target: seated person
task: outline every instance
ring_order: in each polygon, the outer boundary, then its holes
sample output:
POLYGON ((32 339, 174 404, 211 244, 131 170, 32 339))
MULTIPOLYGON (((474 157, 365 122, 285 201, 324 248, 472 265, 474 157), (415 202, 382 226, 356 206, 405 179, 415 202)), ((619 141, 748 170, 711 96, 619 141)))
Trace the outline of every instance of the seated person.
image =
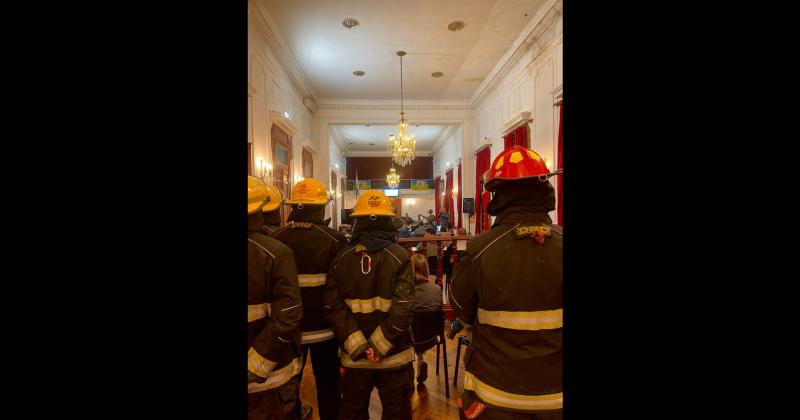
MULTIPOLYGON (((411 262, 414 274, 415 282, 415 303, 414 308, 415 312, 434 311, 438 311, 442 309, 442 292, 441 288, 429 282, 430 271, 426 258, 420 254, 416 254, 411 257, 411 262)), ((427 378, 427 363, 423 360, 424 352, 417 353, 418 369, 417 382, 424 382, 427 378)))
POLYGON ((412 236, 415 237, 421 237, 425 236, 427 228, 423 225, 421 225, 413 232, 412 236))

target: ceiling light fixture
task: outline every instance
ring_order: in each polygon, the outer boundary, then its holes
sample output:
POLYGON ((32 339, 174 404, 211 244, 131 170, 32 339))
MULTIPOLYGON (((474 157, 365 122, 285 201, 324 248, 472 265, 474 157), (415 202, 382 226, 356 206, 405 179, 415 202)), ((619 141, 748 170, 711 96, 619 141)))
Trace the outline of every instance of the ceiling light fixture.
POLYGON ((407 131, 407 123, 404 118, 403 83, 402 59, 406 52, 404 51, 398 51, 397 54, 400 58, 400 72, 401 78, 400 82, 401 98, 401 119, 398 125, 398 133, 396 137, 393 133, 389 137, 389 148, 394 162, 403 167, 411 163, 415 156, 415 151, 416 141, 413 134, 409 135, 407 131))
POLYGON ((439 78, 443 76, 444 74, 441 72, 437 72, 439 71, 431 73, 431 76, 435 78, 439 78))
POLYGON ((357 19, 348 17, 343 20, 342 23, 343 26, 348 29, 352 29, 357 28, 360 24, 360 23, 357 19))
POLYGON ((393 189, 398 187, 399 185, 400 180, 399 175, 396 171, 394 167, 391 167, 389 172, 386 177, 386 180, 389 187, 393 189))
POLYGON ((356 77, 361 77, 365 75, 365 72, 360 70, 355 70, 357 71, 353 71, 353 75, 358 76, 356 77))
POLYGON ((456 20, 448 24, 448 30, 452 31, 454 32, 459 31, 465 27, 465 22, 456 20))

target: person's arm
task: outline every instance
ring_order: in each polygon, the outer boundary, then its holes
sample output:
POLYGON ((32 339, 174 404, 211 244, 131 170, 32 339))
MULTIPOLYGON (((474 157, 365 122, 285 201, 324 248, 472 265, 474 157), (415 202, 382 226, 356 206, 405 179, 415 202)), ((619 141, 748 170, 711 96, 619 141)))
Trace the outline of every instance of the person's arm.
POLYGON ((293 254, 289 253, 274 259, 271 268, 267 273, 272 289, 271 313, 265 327, 255 339, 248 353, 248 370, 250 381, 256 381, 263 382, 278 363, 277 357, 280 347, 293 345, 293 341, 300 327, 300 322, 303 314, 297 272, 293 254))
POLYGON ((369 338, 370 345, 374 350, 377 357, 385 357, 394 346, 392 341, 399 336, 405 334, 409 331, 412 321, 414 312, 415 296, 415 287, 413 278, 412 267, 409 261, 404 261, 401 265, 397 273, 394 288, 391 307, 388 314, 374 331, 369 338))
POLYGON ((365 356, 365 352, 369 346, 366 337, 360 329, 352 313, 345 303, 344 299, 341 294, 336 277, 333 273, 335 269, 336 264, 335 262, 327 276, 324 300, 325 317, 332 327, 340 345, 354 362, 365 356))
POLYGON ((450 295, 450 301, 454 304, 453 307, 456 317, 460 318, 462 323, 472 325, 476 319, 478 302, 478 297, 472 274, 472 260, 468 252, 462 252, 454 269, 453 277, 449 291, 450 295))

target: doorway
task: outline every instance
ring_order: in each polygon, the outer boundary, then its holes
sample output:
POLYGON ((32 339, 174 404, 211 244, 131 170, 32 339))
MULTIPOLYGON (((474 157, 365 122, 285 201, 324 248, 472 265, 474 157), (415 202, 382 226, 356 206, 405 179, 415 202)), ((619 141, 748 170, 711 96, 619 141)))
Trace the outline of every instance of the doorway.
MULTIPOLYGON (((277 125, 273 124, 271 129, 273 166, 273 183, 281 192, 286 200, 289 199, 291 191, 291 166, 292 158, 291 137, 277 125)), ((282 225, 286 223, 289 213, 289 205, 283 205, 280 210, 282 225)))

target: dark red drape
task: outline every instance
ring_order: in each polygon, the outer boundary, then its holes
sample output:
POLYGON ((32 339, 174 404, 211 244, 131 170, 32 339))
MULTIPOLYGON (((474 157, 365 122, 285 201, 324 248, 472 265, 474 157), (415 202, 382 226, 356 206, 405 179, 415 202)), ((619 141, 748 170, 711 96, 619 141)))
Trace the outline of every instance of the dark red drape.
POLYGON ((517 128, 515 131, 515 135, 514 144, 527 148, 529 147, 528 136, 528 128, 527 124, 517 128))
POLYGON ((486 207, 490 198, 490 194, 488 192, 484 192, 481 181, 481 176, 488 170, 491 163, 490 158, 490 147, 485 147, 476 154, 476 185, 475 189, 476 193, 475 197, 476 197, 475 209, 476 213, 476 226, 475 230, 476 234, 480 233, 489 229, 490 225, 490 220, 489 216, 486 212, 486 207), (478 214, 482 217, 478 218, 478 214))
MULTIPOLYGON (((562 151, 563 139, 563 100, 559 105, 559 124, 558 135, 557 166, 558 170, 563 168, 563 155, 562 151)), ((563 175, 559 175, 557 178, 557 224, 563 226, 563 175)))
POLYGON ((458 167, 458 189, 456 205, 458 210, 457 214, 458 220, 457 224, 457 228, 462 228, 462 215, 463 217, 462 208, 462 194, 463 190, 462 167, 461 162, 459 162, 458 167))
POLYGON ((513 146, 514 144, 514 132, 511 132, 503 136, 504 144, 504 150, 509 148, 513 146))
POLYGON ((453 170, 451 167, 445 174, 446 178, 445 193, 445 210, 448 214, 448 219, 451 228, 454 222, 453 195, 453 170))
POLYGON ((437 224, 439 219, 439 214, 441 207, 441 196, 440 185, 441 177, 437 177, 434 179, 435 187, 435 203, 434 214, 436 218, 437 224))

